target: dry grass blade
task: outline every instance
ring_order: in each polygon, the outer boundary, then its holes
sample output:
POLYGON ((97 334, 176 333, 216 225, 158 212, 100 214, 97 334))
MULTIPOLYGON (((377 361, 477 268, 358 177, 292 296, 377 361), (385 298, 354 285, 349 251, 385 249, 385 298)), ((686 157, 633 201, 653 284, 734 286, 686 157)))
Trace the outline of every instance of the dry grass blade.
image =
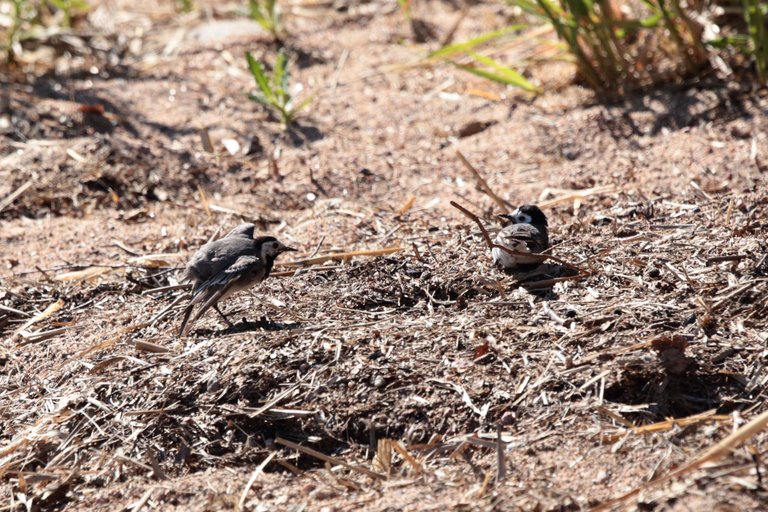
POLYGON ((594 512, 608 510, 636 496, 643 491, 655 487, 700 468, 707 463, 715 461, 723 457, 747 440, 766 428, 768 424, 768 411, 765 411, 734 432, 704 451, 692 461, 668 474, 650 481, 617 498, 604 503, 593 509, 594 512))
POLYGON ((172 351, 169 348, 146 341, 142 340, 138 340, 135 344, 136 350, 145 352, 154 353, 167 353, 172 351))
POLYGON ((396 440, 391 442, 391 447, 396 451, 403 457, 406 462, 411 465, 417 475, 421 474, 423 472, 423 468, 421 464, 413 455, 409 453, 407 449, 403 446, 401 442, 396 440))
POLYGON ((155 489, 154 487, 149 489, 143 494, 139 500, 126 506, 125 509, 131 512, 139 512, 148 502, 155 489))
POLYGON ((507 213, 515 208, 515 207, 495 193, 490 187, 486 181, 478 171, 458 149, 455 154, 469 171, 470 171, 477 181, 482 191, 488 195, 497 205, 501 209, 503 213, 507 213))
POLYGON ((58 281, 74 281, 91 279, 113 271, 115 269, 111 267, 99 266, 93 266, 81 270, 68 272, 56 275, 54 279, 58 281))
POLYGON ((380 249, 360 250, 324 255, 298 260, 291 261, 278 264, 281 266, 301 266, 318 264, 333 260, 348 260, 354 257, 362 256, 373 257, 393 254, 403 250, 399 245, 380 249))
POLYGON ((382 480, 386 479, 385 476, 365 468, 348 463, 340 458, 327 455, 315 450, 278 437, 275 439, 275 443, 285 446, 328 463, 342 466, 353 471, 357 472, 375 479, 382 480))
POLYGON ((62 327, 54 329, 40 332, 28 333, 21 332, 20 335, 23 339, 22 341, 19 341, 19 346, 24 346, 29 344, 38 343, 59 335, 67 331, 70 327, 62 327))
POLYGON ((249 415, 252 419, 260 416, 268 411, 287 397, 295 391, 299 387, 298 383, 281 392, 277 394, 273 399, 269 400, 266 404, 255 411, 249 415))
POLYGON ((240 499, 236 508, 237 512, 243 510, 247 496, 251 488, 257 479, 264 469, 272 460, 276 456, 277 452, 271 452, 265 459, 253 472, 242 493, 240 499))
POLYGON ((24 311, 22 311, 18 309, 6 306, 0 305, 0 311, 6 312, 7 313, 11 313, 20 316, 29 317, 33 316, 31 314, 24 311))
POLYGON ((64 304, 63 299, 59 299, 55 302, 50 304, 44 311, 30 319, 26 322, 10 337, 10 341, 19 341, 24 331, 34 324, 51 316, 63 308, 64 304))
POLYGON ((31 179, 26 182, 20 186, 14 191, 4 198, 0 203, 0 213, 4 210, 9 206, 29 188, 31 187, 35 180, 31 179))
MULTIPOLYGON (((566 191, 562 190, 558 190, 561 192, 567 192, 563 195, 549 200, 539 202, 540 208, 548 208, 561 203, 575 200, 579 201, 593 195, 611 192, 616 188, 612 185, 605 185, 603 186, 598 186, 587 189, 566 191)), ((549 193, 551 189, 545 189, 542 193, 542 195, 549 193)))
POLYGON ((502 439, 502 429, 500 424, 497 428, 497 438, 496 442, 497 460, 497 470, 496 483, 502 483, 506 478, 506 471, 505 444, 502 439))
POLYGON ((497 248, 514 256, 524 256, 528 258, 537 258, 541 262, 551 260, 575 271, 581 274, 568 279, 591 275, 591 273, 577 266, 567 262, 555 256, 548 254, 527 253, 516 251, 494 243, 481 221, 476 215, 454 201, 450 201, 451 205, 477 224, 489 249, 497 248))
POLYGON ((141 323, 132 324, 118 330, 118 333, 111 337, 93 346, 87 348, 78 353, 76 356, 82 358, 94 352, 108 348, 114 345, 123 335, 149 326, 150 322, 139 322, 141 323))
POLYGON ((377 442, 376 453, 372 463, 373 467, 382 471, 389 475, 391 474, 392 462, 392 440, 387 438, 380 438, 377 442))
POLYGON ((160 254, 149 254, 130 258, 127 260, 129 264, 140 266, 146 268, 158 268, 174 266, 174 261, 177 261, 182 255, 178 253, 162 253, 160 254))

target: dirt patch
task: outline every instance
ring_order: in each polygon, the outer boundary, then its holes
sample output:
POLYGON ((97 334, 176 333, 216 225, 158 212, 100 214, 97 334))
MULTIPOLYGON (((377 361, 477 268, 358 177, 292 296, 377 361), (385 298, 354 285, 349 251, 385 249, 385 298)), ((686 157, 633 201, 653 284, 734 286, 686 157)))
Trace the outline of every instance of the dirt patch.
MULTIPOLYGON (((442 66, 399 67, 437 43, 415 44, 395 5, 316 6, 288 17, 298 59, 293 78, 317 96, 299 128, 287 134, 245 95, 254 84, 245 71, 244 51, 270 60, 274 47, 263 34, 244 31, 223 38, 202 14, 179 16, 148 1, 142 10, 123 8, 116 27, 132 35, 115 63, 99 52, 59 62, 62 71, 11 82, 0 165, 0 214, 0 418, 1 497, 10 509, 112 509, 138 503, 169 510, 221 510, 235 507, 256 466, 271 457, 244 500, 248 509, 406 510, 457 509, 581 510, 591 508, 684 464, 762 410, 765 399, 764 351, 768 336, 768 217, 764 159, 768 98, 725 84, 662 92, 602 106, 576 85, 532 99, 442 66), (186 338, 177 338, 178 315, 150 322, 179 292, 152 291, 172 284, 191 251, 244 219, 309 254, 400 246, 399 253, 330 261, 297 271, 283 261, 277 276, 221 305, 236 323, 231 327, 207 314, 186 338), (453 199, 487 219, 499 211, 455 157, 460 148, 498 193, 512 203, 546 202, 555 255, 586 270, 586 275, 534 290, 494 267, 477 227, 448 204, 453 199), (282 438, 337 458, 328 466, 317 457, 283 447, 282 438), (53 304, 60 308, 15 336, 20 326, 53 304), (221 140, 234 138, 242 149, 230 155, 221 140), (337 461, 380 474, 374 479, 337 461), (642 430, 673 417, 680 423, 642 430), (204 128, 216 151, 203 148, 204 128), (385 440, 399 440, 403 453, 385 440)), ((631 503, 642 509, 758 508, 766 497, 761 481, 764 434, 712 467, 638 495, 631 503)), ((482 3, 473 7, 455 37, 462 39, 502 23, 506 9, 482 3)), ((430 2, 436 31, 447 30, 459 13, 448 5, 430 2)), ((232 19, 234 6, 209 6, 216 17, 232 19)), ((531 68, 530 73, 548 80, 553 68, 531 68)), ((534 273, 528 281, 563 275, 534 273)))

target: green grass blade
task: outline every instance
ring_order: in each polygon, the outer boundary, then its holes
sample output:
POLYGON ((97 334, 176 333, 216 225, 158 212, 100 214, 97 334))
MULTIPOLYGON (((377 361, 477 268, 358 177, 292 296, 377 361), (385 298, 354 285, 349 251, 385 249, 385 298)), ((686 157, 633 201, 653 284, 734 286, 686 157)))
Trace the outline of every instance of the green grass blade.
POLYGON ((449 61, 455 66, 465 71, 475 75, 495 82, 520 88, 527 91, 536 93, 540 92, 538 89, 520 74, 508 68, 502 66, 503 70, 496 70, 492 71, 464 64, 449 61))
POLYGON ((518 24, 505 27, 501 29, 485 33, 466 41, 445 46, 428 54, 428 58, 445 58, 460 53, 465 53, 483 44, 503 36, 511 32, 518 31, 528 26, 524 24, 518 24))
POLYGON ((246 52, 246 58, 248 63, 249 69, 264 97, 265 97, 268 102, 274 95, 267 76, 261 63, 255 59, 253 57, 250 52, 246 52))
POLYGON ((284 106, 288 106, 290 101, 289 84, 289 73, 287 69, 287 58, 285 52, 281 49, 278 53, 276 59, 273 72, 273 88, 280 104, 284 106))

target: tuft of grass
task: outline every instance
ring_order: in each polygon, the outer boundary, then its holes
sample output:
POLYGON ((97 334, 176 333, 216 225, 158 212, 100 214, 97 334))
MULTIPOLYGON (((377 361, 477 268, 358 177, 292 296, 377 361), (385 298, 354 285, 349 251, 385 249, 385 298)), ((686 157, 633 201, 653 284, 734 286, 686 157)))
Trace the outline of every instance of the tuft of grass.
POLYGON ((645 12, 632 18, 620 9, 614 2, 593 0, 509 0, 513 4, 550 24, 578 67, 581 76, 597 92, 608 97, 618 97, 637 89, 658 83, 668 77, 657 72, 659 59, 665 59, 678 76, 695 73, 706 60, 706 52, 698 29, 681 6, 678 0, 644 0, 637 5, 645 12), (642 32, 653 31, 651 44, 644 49, 637 42, 642 32))
POLYGON ((744 51, 754 59, 759 82, 762 87, 768 85, 766 81, 768 69, 768 32, 766 29, 766 21, 768 21, 768 5, 766 2, 754 0, 742 0, 743 15, 747 26, 749 44, 744 51))
POLYGON ((476 49, 526 27, 526 25, 511 25, 504 28, 484 33, 466 41, 447 45, 430 53, 427 59, 438 59, 446 61, 460 69, 478 76, 500 83, 520 88, 529 92, 537 93, 541 91, 517 71, 503 64, 489 56, 478 53, 476 49), (465 62, 468 58, 470 62, 465 62))
POLYGON ((47 0, 46 3, 50 6, 56 9, 62 13, 64 20, 62 25, 68 28, 71 27, 71 23, 73 15, 88 11, 89 6, 86 0, 47 0))
POLYGON ((9 18, 10 23, 0 42, 0 48, 6 55, 7 62, 15 62, 22 51, 21 43, 26 40, 36 38, 49 27, 55 27, 59 29, 67 29, 71 27, 73 17, 78 14, 84 13, 90 8, 86 0, 12 0, 8 2, 1 2, 10 6, 9 18))
POLYGON ((246 57, 249 69, 255 81, 258 88, 255 92, 249 94, 249 98, 268 108, 270 112, 278 117, 284 127, 288 128, 295 120, 297 115, 311 103, 314 97, 307 97, 296 105, 290 91, 290 75, 287 67, 288 61, 285 53, 282 48, 277 54, 271 77, 267 73, 263 64, 255 59, 250 53, 246 51, 246 57))
POLYGON ((412 15, 411 8, 411 0, 397 0, 398 5, 406 20, 411 20, 412 15))
POLYGON ((185 13, 189 13, 193 11, 196 7, 195 2, 194 0, 176 0, 181 10, 181 12, 185 13))
POLYGON ((284 27, 282 23, 281 10, 276 0, 249 0, 249 12, 250 18, 254 20, 263 28, 271 34, 275 41, 280 42, 286 35, 284 27))

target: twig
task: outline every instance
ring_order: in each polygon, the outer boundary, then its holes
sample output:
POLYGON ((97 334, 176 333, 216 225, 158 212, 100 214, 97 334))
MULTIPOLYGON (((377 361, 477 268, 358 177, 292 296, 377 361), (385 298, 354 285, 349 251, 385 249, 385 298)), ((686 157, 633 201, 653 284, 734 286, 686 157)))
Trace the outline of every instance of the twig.
POLYGON ((335 94, 338 84, 341 71, 346 63, 350 53, 349 49, 344 49, 339 59, 335 68, 332 80, 331 90, 331 94, 335 94))
POLYGON ((299 273, 314 272, 320 272, 339 269, 342 266, 338 265, 327 265, 323 266, 319 266, 303 268, 297 268, 290 270, 274 272, 270 273, 270 277, 288 277, 298 275, 299 273))
POLYGON ((308 257, 308 259, 311 259, 315 257, 319 251, 327 235, 323 235, 313 251, 308 257))
POLYGON ((24 346, 29 344, 38 343, 48 339, 54 337, 67 331, 70 327, 62 327, 42 332, 36 332, 27 334, 21 331, 20 335, 23 339, 19 342, 19 346, 24 346))
POLYGON ((502 440, 502 429, 500 423, 497 427, 497 438, 496 442, 497 458, 497 473, 496 484, 500 483, 504 481, 506 477, 506 472, 505 449, 504 443, 502 440))
POLYGON ((468 12, 468 5, 465 4, 461 11, 452 25, 446 33, 440 43, 442 47, 446 46, 451 43, 458 28, 461 23, 466 16, 468 12))
POLYGON ((155 488, 151 488, 146 491, 138 501, 132 504, 128 505, 127 509, 131 512, 138 512, 144 507, 151 497, 152 493, 154 492, 155 488))
POLYGON ((253 472, 242 493, 240 499, 236 508, 237 512, 243 510, 247 496, 252 486, 255 482, 258 477, 264 469, 272 460, 276 456, 277 452, 271 452, 265 459, 253 472))
POLYGON ((383 475, 370 470, 366 468, 348 463, 340 458, 327 455, 315 450, 278 437, 274 442, 287 447, 329 463, 342 466, 375 479, 383 480, 387 477, 383 475))
POLYGON ((479 218, 474 214, 454 201, 450 201, 450 204, 476 223, 481 231, 483 237, 489 249, 497 248, 513 256, 523 256, 537 259, 541 262, 547 260, 551 260, 575 271, 581 275, 573 277, 582 277, 591 275, 591 273, 575 265, 569 263, 557 257, 550 254, 538 253, 528 253, 514 250, 504 246, 494 243, 479 218))
POLYGON ((176 296, 172 302, 162 310, 150 319, 148 323, 151 325, 153 325, 158 321, 163 318, 179 304, 183 299, 190 297, 190 294, 180 294, 176 296))
POLYGON ((181 289, 188 289, 192 288, 191 282, 186 284, 172 285, 167 286, 148 289, 141 292, 141 295, 146 295, 151 294, 162 293, 168 291, 173 291, 181 289))
MULTIPOLYGON (((566 195, 554 198, 550 200, 539 202, 539 208, 548 208, 562 202, 573 200, 580 200, 592 195, 614 191, 614 185, 606 185, 604 186, 598 186, 587 189, 566 191, 561 189, 561 192, 569 192, 566 195)), ((549 188, 541 194, 550 193, 549 188)))
POLYGON ((263 414, 276 405, 297 389, 301 383, 301 381, 281 392, 277 394, 274 398, 270 400, 264 405, 258 409, 248 415, 251 418, 255 418, 263 414))
POLYGON ((395 440, 391 442, 391 447, 401 455, 412 467, 417 475, 421 474, 423 472, 423 468, 419 461, 405 448, 400 441, 395 440))
POLYGON ((768 423, 768 411, 765 411, 752 420, 704 451, 691 462, 667 474, 650 481, 617 498, 608 501, 593 509, 594 512, 610 510, 645 490, 667 482, 673 479, 687 474, 700 468, 708 462, 717 460, 728 454, 732 450, 764 429, 768 423))
POLYGON ((135 343, 136 350, 153 353, 166 353, 171 352, 171 349, 163 346, 152 343, 147 341, 140 340, 135 343))
POLYGON ((0 203, 0 212, 2 212, 5 208, 9 206, 20 196, 34 183, 35 179, 31 179, 26 182, 20 186, 14 191, 4 198, 0 203))
POLYGON ((3 312, 12 313, 21 316, 28 317, 33 316, 29 313, 13 308, 6 306, 0 305, 0 311, 5 311, 3 312))
POLYGON ((458 149, 456 155, 464 165, 473 175, 477 181, 482 191, 486 193, 499 207, 502 211, 502 213, 507 213, 512 210, 514 210, 514 206, 494 193, 486 181, 476 169, 458 149))
POLYGON ((131 256, 132 256, 136 257, 141 255, 141 253, 129 247, 118 240, 113 239, 112 241, 113 245, 114 245, 122 250, 131 256))
POLYGON ((400 246, 394 246, 380 249, 362 250, 330 254, 326 255, 296 260, 280 264, 280 266, 301 266, 322 263, 331 260, 338 259, 347 260, 357 256, 377 256, 393 254, 402 250, 400 246))
POLYGON ((10 341, 18 341, 24 331, 32 325, 53 315, 64 307, 64 303, 63 299, 58 299, 56 302, 52 303, 41 313, 28 320, 10 337, 10 341))
POLYGON ((747 255, 741 254, 737 254, 733 255, 725 255, 721 256, 711 257, 706 260, 706 266, 709 266, 713 264, 718 263, 732 261, 740 261, 748 256, 747 255))

